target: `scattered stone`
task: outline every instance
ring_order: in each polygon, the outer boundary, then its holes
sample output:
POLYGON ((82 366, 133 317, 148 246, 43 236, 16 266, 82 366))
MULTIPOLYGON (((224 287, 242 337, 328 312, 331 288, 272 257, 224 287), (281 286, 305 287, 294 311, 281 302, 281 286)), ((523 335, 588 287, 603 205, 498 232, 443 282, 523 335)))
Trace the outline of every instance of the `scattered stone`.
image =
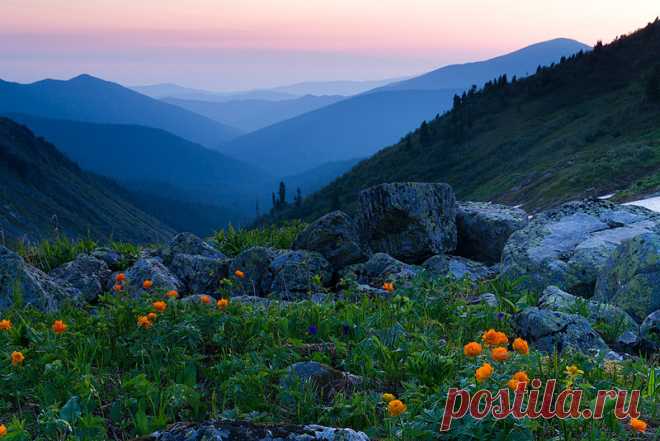
POLYGON ((328 260, 337 271, 351 264, 367 261, 368 255, 362 247, 357 226, 347 214, 341 211, 334 211, 316 220, 301 232, 296 239, 293 248, 318 252, 328 260))
POLYGON ((415 266, 404 263, 384 253, 374 253, 367 262, 353 265, 345 268, 340 274, 343 279, 355 281, 359 284, 368 285, 374 287, 381 288, 385 282, 394 282, 397 284, 403 284, 417 275, 422 270, 415 266))
POLYGON ((53 311, 57 309, 62 301, 70 300, 76 304, 79 300, 80 293, 67 284, 59 284, 55 282, 40 270, 27 264, 18 254, 0 245, 0 311, 9 308, 17 302, 21 305, 29 305, 43 311, 53 311))
POLYGON ((512 233, 526 226, 528 222, 528 214, 521 209, 487 202, 461 202, 457 204, 456 219, 458 239, 456 254, 471 259, 490 264, 494 264, 500 261, 503 248, 506 242, 512 233))
POLYGON ((594 299, 616 305, 624 309, 629 313, 640 323, 650 314, 654 311, 660 309, 660 234, 642 234, 621 243, 607 261, 599 275, 597 281, 594 299))
POLYGON ((448 184, 434 183, 391 183, 374 186, 362 191, 359 198, 361 210, 359 221, 360 229, 363 239, 373 251, 386 253, 401 260, 414 263, 420 262, 432 255, 453 251, 456 246, 457 237, 455 219, 455 197, 452 188, 448 184))
POLYGON ((165 262, 169 262, 177 254, 181 254, 196 255, 214 259, 225 259, 226 257, 223 253, 218 250, 192 233, 185 232, 177 234, 168 245, 161 250, 161 254, 165 262))
POLYGON ((80 293, 82 300, 89 302, 96 300, 99 295, 103 293, 105 287, 105 283, 111 275, 111 271, 106 263, 102 260, 87 254, 80 254, 73 260, 51 271, 49 276, 57 282, 67 284, 77 289, 80 293))
POLYGON ((566 203, 558 207, 535 216, 526 227, 513 233, 505 245, 502 256, 502 276, 510 280, 521 279, 520 288, 540 292, 547 286, 554 285, 573 294, 588 298, 593 295, 598 273, 618 244, 625 240, 660 228, 660 215, 641 207, 617 205, 605 200, 585 200, 566 203))
POLYGON ((425 269, 434 275, 443 276, 448 276, 458 280, 465 278, 475 281, 487 279, 495 277, 496 273, 492 268, 486 265, 463 257, 446 255, 441 254, 432 257, 425 261, 422 265, 425 269))
POLYGON ((310 293, 319 287, 315 285, 313 278, 317 277, 322 286, 326 286, 332 280, 332 268, 328 261, 320 254, 316 252, 298 250, 296 251, 285 251, 272 260, 269 270, 273 277, 273 280, 270 291, 276 294, 277 298, 288 299, 294 299, 310 296, 305 293, 310 293))
POLYGON ((284 424, 278 425, 261 425, 244 421, 217 420, 197 424, 187 423, 177 423, 165 430, 156 432, 149 436, 141 438, 138 441, 271 441, 370 441, 366 434, 346 428, 333 428, 316 425, 297 426, 284 424))
POLYGON ((120 267, 124 260, 122 254, 112 249, 104 247, 99 247, 101 248, 97 248, 91 252, 91 256, 102 261, 106 263, 106 264, 110 270, 116 270, 120 269, 120 267))
POLYGON ((572 350, 596 355, 598 353, 605 354, 609 349, 606 344, 585 318, 578 315, 530 307, 514 316, 514 326, 520 336, 528 340, 537 350, 551 354, 556 348, 558 352, 572 350))
POLYGON ((272 249, 263 247, 252 247, 242 252, 235 258, 231 262, 229 269, 229 277, 238 283, 241 288, 241 294, 259 296, 264 296, 270 292, 273 278, 270 268, 272 261, 279 253, 272 249), (240 278, 235 275, 236 270, 240 270, 244 274, 244 278, 240 278))
MULTIPOLYGON (((182 291, 183 286, 179 280, 167 269, 159 258, 142 258, 135 262, 133 266, 126 271, 127 283, 130 293, 135 296, 139 297, 147 292, 142 285, 145 280, 151 280, 153 285, 149 292, 167 291, 172 290, 182 291)), ((110 278, 110 283, 114 285, 114 278, 110 278)))
POLYGON ((331 400, 338 392, 349 393, 355 390, 362 382, 361 377, 340 371, 330 366, 314 361, 297 362, 290 366, 281 381, 282 388, 289 389, 308 383, 312 383, 319 392, 321 397, 325 400, 331 400))
POLYGON ((626 331, 619 336, 613 347, 617 350, 621 352, 630 353, 636 352, 639 347, 641 342, 641 338, 638 334, 631 331, 626 331))
POLYGON ((646 347, 652 351, 660 351, 660 310, 657 310, 649 315, 642 324, 640 330, 640 334, 646 347))
POLYGON ((488 292, 480 295, 479 298, 480 303, 482 303, 494 308, 498 308, 499 304, 498 300, 495 294, 488 292))
POLYGON ((213 293, 219 288, 221 280, 227 277, 228 272, 229 260, 203 256, 204 255, 175 254, 168 267, 176 277, 180 280, 183 285, 183 291, 189 293, 213 293))

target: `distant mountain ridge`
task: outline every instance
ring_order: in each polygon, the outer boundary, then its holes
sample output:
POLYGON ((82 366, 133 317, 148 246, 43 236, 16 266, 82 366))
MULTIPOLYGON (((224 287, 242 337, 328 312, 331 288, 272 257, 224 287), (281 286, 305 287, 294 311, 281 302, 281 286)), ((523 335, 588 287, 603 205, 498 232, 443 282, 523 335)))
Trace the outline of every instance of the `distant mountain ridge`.
POLYGON ((189 111, 140 94, 117 84, 87 75, 81 75, 69 80, 44 80, 29 84, 12 83, 0 80, 0 114, 15 113, 31 114, 42 117, 100 123, 142 125, 166 130, 183 138, 213 148, 238 136, 241 131, 189 111))
POLYGON ((0 228, 4 240, 26 238, 33 240, 54 237, 56 230, 71 237, 84 237, 91 236, 97 239, 145 242, 160 242, 171 236, 175 232, 127 201, 125 190, 109 180, 84 172, 52 145, 37 137, 27 128, 6 118, 0 118, 0 228))

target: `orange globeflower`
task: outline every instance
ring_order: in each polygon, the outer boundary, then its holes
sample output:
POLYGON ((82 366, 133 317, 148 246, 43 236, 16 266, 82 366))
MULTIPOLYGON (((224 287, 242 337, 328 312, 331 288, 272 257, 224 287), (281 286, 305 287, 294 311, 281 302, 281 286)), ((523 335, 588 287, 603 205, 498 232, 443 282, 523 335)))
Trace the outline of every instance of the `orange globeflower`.
POLYGON ((519 383, 529 383, 529 378, 526 372, 522 371, 517 371, 513 376, 508 382, 507 384, 510 389, 515 390, 519 383))
POLYGON ((478 382, 482 382, 486 380, 491 377, 494 371, 493 367, 488 363, 484 363, 482 366, 476 369, 475 376, 478 382))
POLYGON ((115 277, 116 282, 122 282, 126 280, 126 275, 123 273, 118 273, 115 277))
POLYGON ((147 318, 151 321, 153 322, 157 318, 157 314, 153 312, 151 312, 147 314, 147 318))
POLYGON ((152 325, 152 323, 147 316, 139 316, 137 320, 137 324, 138 326, 143 328, 146 329, 150 328, 152 325))
POLYGON ((162 313, 163 312, 165 311, 167 307, 167 303, 166 303, 163 301, 156 301, 152 303, 152 305, 157 311, 162 313))
POLYGON ((481 354, 482 350, 482 345, 476 342, 470 342, 464 346, 464 355, 468 357, 475 357, 481 354))
POLYGON ((508 342, 508 338, 505 333, 497 331, 493 329, 489 329, 489 330, 485 332, 482 336, 482 338, 487 345, 494 346, 506 345, 508 342))
POLYGON ((523 355, 528 355, 529 351, 529 346, 527 341, 521 338, 516 338, 513 342, 512 346, 515 351, 523 355))
POLYGON ((388 404, 388 412, 390 416, 395 417, 405 412, 407 408, 405 404, 400 400, 396 399, 389 401, 388 404))
POLYGON ((120 284, 115 284, 113 288, 113 289, 115 292, 119 292, 123 291, 123 286, 120 284))
POLYGON ((4 320, 0 320, 0 331, 7 331, 11 329, 12 327, 13 326, 11 321, 6 319, 2 319, 4 320))
POLYGON ((392 282, 385 282, 383 285, 383 289, 389 293, 393 292, 395 289, 394 283, 392 282))
POLYGON ((492 349, 491 354, 492 357, 494 361, 502 362, 506 361, 510 356, 509 352, 508 351, 505 347, 496 347, 492 349))
POLYGON ((245 273, 242 271, 237 269, 234 273, 234 275, 238 278, 243 279, 245 277, 245 273))
POLYGON ((17 351, 13 351, 11 355, 11 362, 13 366, 17 366, 22 364, 24 362, 25 358, 22 352, 17 351))
POLYGON ((0 437, 3 437, 7 435, 8 431, 5 425, 4 424, 0 424, 0 437))
POLYGON ((149 279, 147 279, 143 281, 143 288, 146 289, 150 289, 153 285, 153 281, 149 279))
POLYGON ((640 433, 645 432, 647 427, 647 423, 644 421, 640 419, 635 418, 631 418, 630 423, 631 429, 635 431, 640 433))
POLYGON ((201 295, 199 298, 201 303, 205 304, 209 304, 211 301, 210 296, 206 295, 201 295))
POLYGON ((174 299, 178 297, 178 292, 175 290, 171 290, 167 292, 166 295, 169 298, 174 299))
POLYGON ((229 299, 223 298, 222 298, 217 301, 217 307, 222 310, 226 309, 229 305, 229 299))
POLYGON ((61 320, 55 320, 52 326, 53 331, 57 334, 61 334, 65 332, 68 328, 68 326, 61 320))

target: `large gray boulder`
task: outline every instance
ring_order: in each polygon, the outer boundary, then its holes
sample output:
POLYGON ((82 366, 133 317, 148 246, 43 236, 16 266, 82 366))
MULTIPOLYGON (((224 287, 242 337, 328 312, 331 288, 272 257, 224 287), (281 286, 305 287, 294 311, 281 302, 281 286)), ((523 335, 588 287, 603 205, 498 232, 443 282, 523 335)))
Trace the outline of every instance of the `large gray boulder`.
POLYGON ((317 277, 322 286, 326 286, 331 281, 333 272, 330 264, 320 253, 300 250, 295 251, 286 251, 281 253, 272 260, 269 270, 273 277, 270 291, 276 294, 278 298, 287 299, 292 299, 304 297, 306 293, 311 293, 317 288, 314 283, 313 279, 317 277))
POLYGON ((640 329, 640 332, 643 342, 647 348, 653 351, 660 351, 660 309, 650 314, 643 322, 640 329))
POLYGON ((181 282, 183 286, 183 292, 194 294, 214 293, 219 287, 221 280, 227 277, 228 272, 229 260, 204 256, 178 253, 174 255, 168 267, 171 271, 181 282))
POLYGON ((540 293, 546 286, 554 285, 573 294, 589 298, 593 295, 598 273, 618 245, 625 240, 660 228, 660 215, 641 207, 617 205, 603 200, 586 200, 566 203, 556 208, 539 214, 524 228, 513 233, 504 247, 502 258, 502 276, 507 279, 521 279, 520 288, 526 288, 540 293))
POLYGON ((106 263, 106 264, 110 270, 118 270, 122 264, 125 260, 125 256, 124 256, 119 252, 110 248, 106 247, 100 247, 95 249, 91 252, 91 256, 102 261, 106 263))
POLYGON ((80 254, 73 260, 51 271, 49 275, 52 279, 60 283, 68 284, 77 289, 80 293, 83 300, 89 302, 96 300, 98 296, 104 292, 106 282, 111 275, 111 271, 106 263, 102 260, 87 254, 80 254))
POLYGON ((252 247, 245 250, 232 260, 229 266, 229 277, 239 285, 239 289, 236 294, 263 296, 271 292, 271 285, 273 281, 273 277, 270 266, 274 258, 281 253, 270 248, 260 247, 252 247), (243 279, 234 275, 237 270, 244 273, 243 279))
POLYGON ((167 429, 156 432, 149 436, 140 439, 144 441, 286 441, 370 441, 366 434, 346 428, 333 428, 316 425, 309 425, 299 426, 283 424, 262 425, 244 421, 216 420, 196 424, 190 423, 177 423, 167 429))
POLYGON ((432 274, 439 276, 448 276, 457 280, 467 278, 473 281, 483 280, 495 277, 496 271, 492 268, 482 263, 471 260, 463 257, 444 255, 437 255, 428 259, 423 263, 422 267, 432 274))
POLYGON ((456 246, 457 239, 455 219, 455 197, 452 188, 448 184, 434 183, 391 183, 374 186, 362 191, 359 196, 360 208, 359 224, 363 239, 374 252, 383 252, 401 260, 412 263, 420 262, 432 255, 453 251, 456 246))
MULTIPOLYGON (((129 292, 134 296, 138 297, 149 292, 165 292, 171 290, 183 291, 183 286, 176 276, 170 272, 168 268, 163 264, 160 258, 153 257, 138 259, 133 266, 126 271, 127 284, 129 292), (154 285, 148 290, 143 289, 143 282, 150 279, 154 285)), ((114 285, 114 279, 111 278, 110 283, 114 285)))
POLYGON ((345 268, 340 274, 341 278, 357 282, 359 284, 369 285, 374 287, 381 288, 385 282, 397 282, 397 284, 411 279, 421 272, 421 268, 400 261, 384 253, 374 253, 366 263, 355 264, 345 268))
POLYGON ((554 286, 551 286, 545 289, 539 300, 539 308, 581 315, 585 317, 589 322, 601 335, 608 344, 616 344, 620 339, 625 341, 627 333, 635 335, 639 335, 639 326, 629 314, 619 307, 612 305, 584 299, 565 292, 554 286))
POLYGON ((594 299, 600 301, 614 304, 626 310, 640 323, 650 314, 660 308, 660 234, 644 234, 625 241, 619 245, 605 264, 598 276, 594 299))
POLYGON ((528 216, 526 212, 518 208, 487 202, 459 202, 457 205, 456 220, 458 239, 456 254, 474 260, 490 264, 499 263, 502 252, 506 242, 512 233, 526 226, 528 222, 528 216))
POLYGON ((197 255, 215 259, 226 259, 225 255, 214 247, 197 236, 191 233, 184 232, 176 235, 161 251, 162 256, 165 261, 168 262, 177 254, 197 255))
POLYGON ((555 311, 540 309, 536 307, 529 307, 514 316, 514 327, 519 335, 529 341, 537 350, 551 354, 556 348, 558 352, 569 351, 577 351, 592 354, 604 354, 608 352, 609 348, 597 332, 593 330, 588 321, 582 316, 555 311))
POLYGON ((341 269, 349 265, 367 260, 368 254, 361 245, 358 228, 355 222, 345 213, 341 211, 333 211, 320 218, 308 226, 299 234, 294 243, 294 249, 300 249, 317 252, 324 256, 337 270, 341 269))
POLYGON ((53 311, 57 309, 62 301, 70 300, 75 303, 79 302, 79 292, 63 282, 59 284, 54 281, 46 274, 40 270, 29 265, 16 253, 0 245, 0 310, 4 310, 15 305, 29 305, 43 311, 53 311))

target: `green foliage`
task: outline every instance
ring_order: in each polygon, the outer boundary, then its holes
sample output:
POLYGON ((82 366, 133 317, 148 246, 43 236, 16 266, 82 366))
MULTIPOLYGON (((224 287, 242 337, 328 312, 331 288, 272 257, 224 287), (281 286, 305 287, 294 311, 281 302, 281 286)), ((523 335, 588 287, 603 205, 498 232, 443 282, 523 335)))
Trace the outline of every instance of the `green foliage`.
POLYGON ((284 223, 279 226, 276 225, 259 227, 250 229, 242 228, 235 229, 231 224, 227 229, 220 230, 216 232, 213 238, 219 250, 229 256, 236 256, 242 251, 251 247, 256 246, 272 247, 283 249, 291 248, 296 236, 307 226, 302 221, 297 220, 284 223))

